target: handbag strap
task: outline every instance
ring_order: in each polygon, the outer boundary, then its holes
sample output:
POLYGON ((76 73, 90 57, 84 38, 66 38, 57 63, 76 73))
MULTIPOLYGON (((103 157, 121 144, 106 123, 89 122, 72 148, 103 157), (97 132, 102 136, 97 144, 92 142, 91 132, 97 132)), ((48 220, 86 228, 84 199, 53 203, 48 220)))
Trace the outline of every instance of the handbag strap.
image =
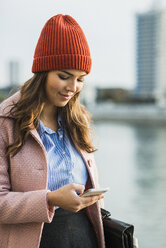
POLYGON ((102 208, 101 209, 102 220, 103 220, 108 217, 111 216, 111 213, 108 211, 102 208))

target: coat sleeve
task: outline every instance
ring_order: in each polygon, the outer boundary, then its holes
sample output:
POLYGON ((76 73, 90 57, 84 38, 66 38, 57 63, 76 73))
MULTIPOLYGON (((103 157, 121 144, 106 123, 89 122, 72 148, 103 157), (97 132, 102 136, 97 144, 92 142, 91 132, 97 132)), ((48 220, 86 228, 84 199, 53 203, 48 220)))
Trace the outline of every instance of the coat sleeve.
POLYGON ((10 179, 8 171, 9 171, 9 164, 8 160, 5 156, 5 152, 7 144, 6 130, 2 124, 2 118, 0 118, 0 175, 0 223, 7 224, 25 223, 32 222, 51 222, 54 214, 54 208, 48 208, 47 203, 47 190, 41 190, 25 192, 16 192, 12 191, 11 186, 10 179))

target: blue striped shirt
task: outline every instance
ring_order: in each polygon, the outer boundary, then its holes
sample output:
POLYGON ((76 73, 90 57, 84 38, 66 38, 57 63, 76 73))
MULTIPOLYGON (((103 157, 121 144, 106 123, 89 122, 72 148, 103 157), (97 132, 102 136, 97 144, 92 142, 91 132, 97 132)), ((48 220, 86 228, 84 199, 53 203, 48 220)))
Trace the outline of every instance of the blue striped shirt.
POLYGON ((85 186, 87 179, 87 169, 83 160, 81 156, 75 148, 66 132, 63 129, 60 117, 58 119, 59 128, 57 132, 56 132, 49 128, 45 126, 40 119, 38 130, 37 130, 39 134, 47 153, 48 163, 48 190, 52 191, 58 189, 63 186, 67 184, 74 183, 81 184, 85 186))

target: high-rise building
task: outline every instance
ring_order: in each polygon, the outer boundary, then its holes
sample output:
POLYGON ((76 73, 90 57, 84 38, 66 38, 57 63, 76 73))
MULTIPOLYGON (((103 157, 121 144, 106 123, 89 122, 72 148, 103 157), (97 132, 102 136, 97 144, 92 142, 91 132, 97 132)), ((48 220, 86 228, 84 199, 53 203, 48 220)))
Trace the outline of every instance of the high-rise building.
POLYGON ((155 8, 145 13, 140 13, 136 15, 136 88, 135 93, 140 96, 145 97, 150 97, 161 98, 166 96, 166 67, 165 69, 166 63, 166 10, 155 8))
POLYGON ((19 82, 19 62, 17 61, 10 61, 9 64, 9 74, 10 86, 13 86, 18 84, 19 82))

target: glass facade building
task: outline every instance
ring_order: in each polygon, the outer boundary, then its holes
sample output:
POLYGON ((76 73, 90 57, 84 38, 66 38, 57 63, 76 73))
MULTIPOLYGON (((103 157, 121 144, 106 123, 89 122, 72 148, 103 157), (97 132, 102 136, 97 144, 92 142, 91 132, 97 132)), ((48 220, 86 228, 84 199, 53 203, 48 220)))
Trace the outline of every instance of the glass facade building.
POLYGON ((136 15, 136 87, 135 91, 136 95, 139 95, 144 97, 148 97, 161 95, 165 94, 166 90, 166 71, 165 67, 166 63, 166 10, 159 10, 155 9, 145 13, 140 13, 136 15))

